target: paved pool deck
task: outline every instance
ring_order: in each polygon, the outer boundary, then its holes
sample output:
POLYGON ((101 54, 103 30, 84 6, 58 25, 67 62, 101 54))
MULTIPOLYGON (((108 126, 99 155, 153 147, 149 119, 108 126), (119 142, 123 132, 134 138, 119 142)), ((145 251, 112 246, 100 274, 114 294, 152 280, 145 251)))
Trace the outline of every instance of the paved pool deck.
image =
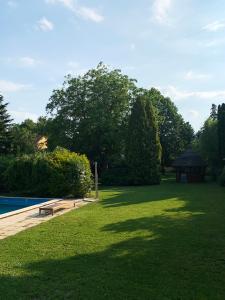
POLYGON ((0 240, 16 234, 22 231, 35 226, 39 224, 66 213, 69 211, 80 208, 81 207, 88 204, 88 203, 96 201, 96 199, 89 198, 85 199, 68 200, 72 202, 76 202, 75 208, 72 204, 70 208, 69 208, 61 210, 55 212, 53 216, 49 214, 48 215, 42 214, 44 215, 39 216, 39 208, 35 208, 28 211, 25 211, 18 214, 6 217, 7 218, 0 219, 0 240))

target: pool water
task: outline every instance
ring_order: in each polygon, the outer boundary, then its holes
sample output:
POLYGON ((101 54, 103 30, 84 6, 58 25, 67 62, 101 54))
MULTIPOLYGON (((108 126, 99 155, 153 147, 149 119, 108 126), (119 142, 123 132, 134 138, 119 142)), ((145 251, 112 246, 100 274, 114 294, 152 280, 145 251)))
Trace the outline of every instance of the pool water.
POLYGON ((6 213, 17 210, 25 208, 31 206, 43 203, 44 202, 51 200, 50 198, 33 198, 7 197, 0 197, 0 215, 6 213))
POLYGON ((24 206, 20 205, 21 206, 15 205, 10 205, 0 204, 0 214, 8 213, 9 212, 20 209, 27 207, 28 206, 24 206))

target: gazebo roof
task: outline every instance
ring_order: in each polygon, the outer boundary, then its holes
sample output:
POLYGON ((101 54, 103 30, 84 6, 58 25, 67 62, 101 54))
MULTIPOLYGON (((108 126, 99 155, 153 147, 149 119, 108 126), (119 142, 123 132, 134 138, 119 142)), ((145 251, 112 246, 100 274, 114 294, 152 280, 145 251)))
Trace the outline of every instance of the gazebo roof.
POLYGON ((191 149, 189 149, 186 151, 179 157, 173 162, 172 166, 175 167, 202 167, 207 165, 200 155, 195 152, 191 149))

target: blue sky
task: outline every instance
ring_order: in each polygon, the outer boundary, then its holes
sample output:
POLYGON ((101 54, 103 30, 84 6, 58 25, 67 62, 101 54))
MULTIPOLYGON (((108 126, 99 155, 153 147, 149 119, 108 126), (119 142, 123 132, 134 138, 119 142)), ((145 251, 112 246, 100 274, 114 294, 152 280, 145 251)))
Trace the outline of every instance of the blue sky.
POLYGON ((225 85, 224 80, 225 58, 225 2, 221 0, 206 0, 202 1, 190 0, 103 0, 0 0, 0 34, 1 38, 0 57, 0 91, 9 103, 9 109, 15 120, 19 122, 28 117, 35 120, 39 116, 45 114, 45 107, 53 89, 61 86, 65 75, 71 73, 75 75, 82 74, 90 68, 94 67, 101 61, 113 68, 119 68, 131 77, 137 79, 140 87, 156 87, 165 95, 170 96, 177 106, 185 119, 191 122, 195 130, 199 129, 209 113, 212 102, 218 104, 225 101, 225 85))

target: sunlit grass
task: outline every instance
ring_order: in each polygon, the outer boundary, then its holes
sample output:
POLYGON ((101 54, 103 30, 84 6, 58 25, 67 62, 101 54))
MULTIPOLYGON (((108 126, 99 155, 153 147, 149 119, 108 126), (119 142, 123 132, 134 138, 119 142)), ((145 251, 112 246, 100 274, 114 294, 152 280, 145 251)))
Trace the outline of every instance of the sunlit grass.
POLYGON ((142 187, 106 188, 100 191, 100 201, 61 216, 41 225, 4 240, 0 242, 0 294, 4 299, 157 299, 224 299, 225 291, 224 283, 225 277, 225 190, 214 184, 185 185, 177 184, 169 179, 159 186, 142 187))

